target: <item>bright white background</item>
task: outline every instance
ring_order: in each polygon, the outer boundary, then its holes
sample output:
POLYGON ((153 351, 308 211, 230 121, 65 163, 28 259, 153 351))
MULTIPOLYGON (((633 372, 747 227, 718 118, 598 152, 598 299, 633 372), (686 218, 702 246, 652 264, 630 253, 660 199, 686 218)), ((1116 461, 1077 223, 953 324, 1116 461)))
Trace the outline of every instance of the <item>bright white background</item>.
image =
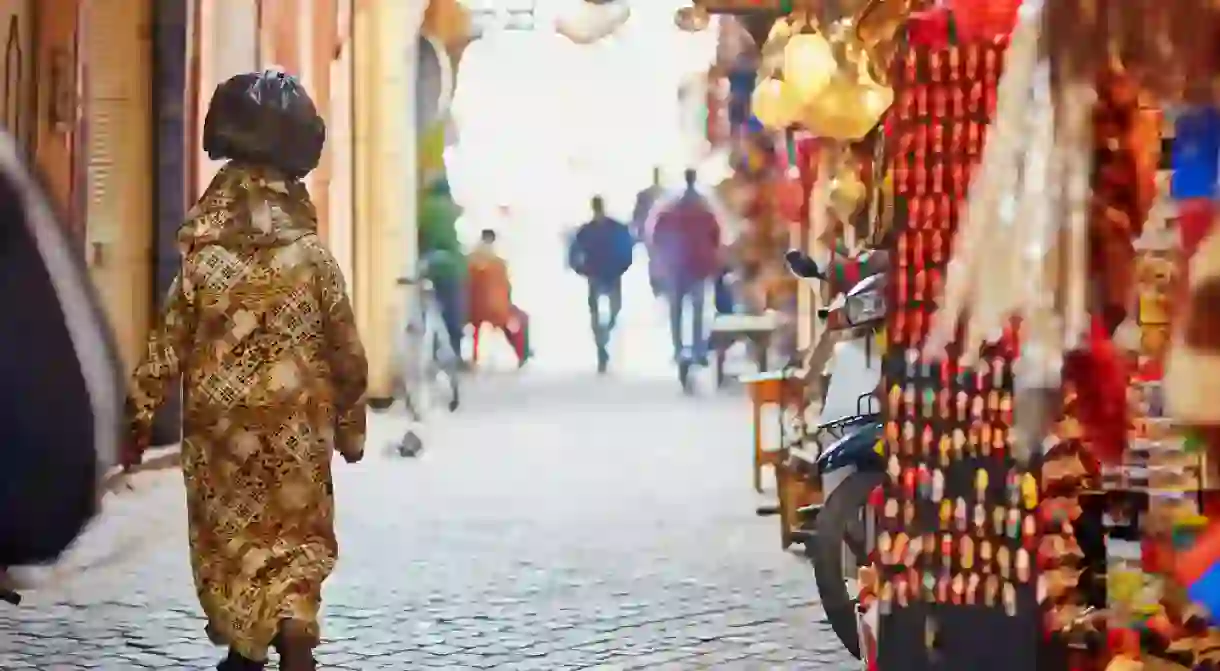
MULTIPOLYGON (((714 52, 714 30, 692 35, 676 30, 672 15, 686 0, 634 0, 631 19, 617 34, 593 45, 576 45, 552 30, 556 16, 578 10, 579 0, 540 0, 535 32, 492 32, 471 44, 463 54, 452 108, 459 142, 446 151, 446 163, 454 196, 466 210, 461 226, 464 240, 472 242, 482 227, 496 228, 513 270, 515 299, 532 315, 540 365, 566 368, 594 362, 583 285, 565 269, 564 233, 587 218, 589 198, 603 194, 613 215, 629 218, 636 192, 649 183, 653 166, 662 165, 667 181, 676 184, 684 168, 702 162, 704 143, 689 132, 698 126, 698 110, 679 104, 680 83, 707 68, 714 52), (509 207, 509 217, 497 213, 500 205, 509 207)), ((668 337, 646 283, 642 258, 628 280, 626 313, 618 340, 647 340, 648 359, 667 360, 668 337)), ((521 4, 512 0, 484 0, 477 5, 521 4)))

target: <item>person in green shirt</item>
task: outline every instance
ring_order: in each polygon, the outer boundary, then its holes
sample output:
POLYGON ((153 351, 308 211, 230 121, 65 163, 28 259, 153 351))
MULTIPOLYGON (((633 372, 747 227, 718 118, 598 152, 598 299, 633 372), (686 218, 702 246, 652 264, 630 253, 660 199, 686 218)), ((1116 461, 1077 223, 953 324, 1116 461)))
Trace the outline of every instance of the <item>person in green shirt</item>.
POLYGON ((465 306, 466 260, 461 248, 456 228, 456 223, 461 213, 461 209, 452 198, 447 178, 441 176, 423 191, 418 206, 418 246, 420 258, 426 265, 426 273, 433 286, 448 338, 456 356, 461 357, 461 346, 466 321, 465 306))

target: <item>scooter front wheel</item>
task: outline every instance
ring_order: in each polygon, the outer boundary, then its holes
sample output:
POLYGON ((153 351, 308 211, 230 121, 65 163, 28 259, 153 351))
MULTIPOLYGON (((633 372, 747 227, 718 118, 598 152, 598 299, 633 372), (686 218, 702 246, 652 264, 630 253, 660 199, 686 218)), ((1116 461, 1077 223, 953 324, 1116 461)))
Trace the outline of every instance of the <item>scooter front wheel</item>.
POLYGON ((861 654, 856 614, 857 598, 848 588, 847 578, 855 572, 858 567, 868 565, 869 529, 867 522, 869 514, 868 501, 873 490, 884 482, 884 473, 877 471, 859 471, 847 477, 832 493, 820 510, 813 523, 816 534, 814 542, 806 544, 806 554, 812 561, 820 599, 832 629, 848 651, 858 659, 861 654), (851 567, 852 573, 848 574, 844 562, 849 557, 855 558, 856 566, 851 567))

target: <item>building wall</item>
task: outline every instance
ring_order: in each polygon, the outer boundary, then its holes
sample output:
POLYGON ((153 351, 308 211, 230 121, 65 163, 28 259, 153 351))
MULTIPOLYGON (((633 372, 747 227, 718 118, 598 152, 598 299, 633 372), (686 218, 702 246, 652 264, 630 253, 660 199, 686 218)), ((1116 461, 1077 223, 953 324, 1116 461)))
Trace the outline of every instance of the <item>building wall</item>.
POLYGON ((196 155, 196 198, 207 186, 222 163, 208 159, 202 151, 202 130, 208 104, 217 85, 235 75, 260 69, 260 9, 256 0, 194 0, 197 4, 196 40, 199 47, 198 95, 194 105, 197 116, 195 146, 196 155))
POLYGON ((405 294, 396 283, 397 277, 415 272, 416 142, 414 88, 417 37, 427 4, 425 0, 356 0, 354 18, 355 181, 354 274, 352 291, 356 314, 369 359, 371 398, 391 397, 394 359, 405 306, 405 294))
POLYGON ((80 37, 83 82, 85 86, 83 125, 84 168, 86 253, 93 276, 111 320, 125 364, 133 366, 150 327, 152 307, 153 253, 153 215, 151 83, 151 0, 89 0, 81 4, 80 37))
POLYGON ((352 38, 353 0, 333 0, 336 6, 335 57, 327 65, 330 71, 330 116, 328 120, 328 151, 322 167, 325 171, 327 188, 327 214, 328 242, 349 283, 354 276, 354 179, 355 175, 354 156, 354 42, 352 38))
POLYGON ((34 131, 34 157, 51 195, 74 230, 84 239, 84 214, 76 201, 74 160, 82 105, 81 87, 78 75, 77 32, 78 15, 77 0, 42 0, 33 4, 35 24, 34 50, 36 90, 34 131))
POLYGON ((32 149, 35 136, 35 125, 36 119, 34 77, 35 73, 35 13, 33 3, 29 0, 0 0, 0 35, 3 39, 0 51, 0 124, 13 135, 21 146, 28 150, 32 149))

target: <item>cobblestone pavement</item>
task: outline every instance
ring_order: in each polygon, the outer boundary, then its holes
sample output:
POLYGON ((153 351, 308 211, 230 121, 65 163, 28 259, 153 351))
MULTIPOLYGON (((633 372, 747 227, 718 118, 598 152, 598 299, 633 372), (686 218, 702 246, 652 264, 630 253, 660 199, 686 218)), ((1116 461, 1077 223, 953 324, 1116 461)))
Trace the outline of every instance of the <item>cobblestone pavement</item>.
MULTIPOLYGON (((466 406, 435 429, 428 451, 418 460, 394 459, 378 452, 359 465, 336 464, 342 553, 339 569, 327 586, 322 669, 848 669, 851 663, 822 619, 809 566, 779 549, 775 520, 755 517, 758 500, 749 489, 748 408, 740 396, 682 398, 673 379, 604 379, 526 371, 524 375, 490 372, 471 385, 466 406)), ((221 652, 207 644, 189 580, 180 478, 173 472, 143 474, 134 491, 119 497, 59 573, 45 576, 21 608, 0 608, 0 669, 210 669, 221 652)), ((371 448, 381 450, 403 428, 392 415, 374 418, 371 448)))

